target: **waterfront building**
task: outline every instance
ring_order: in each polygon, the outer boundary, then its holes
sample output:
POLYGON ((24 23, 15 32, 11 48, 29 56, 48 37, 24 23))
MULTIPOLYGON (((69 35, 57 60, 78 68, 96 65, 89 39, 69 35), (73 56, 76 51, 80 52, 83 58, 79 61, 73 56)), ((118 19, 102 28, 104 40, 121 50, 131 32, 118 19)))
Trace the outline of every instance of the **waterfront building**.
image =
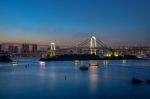
POLYGON ((2 52, 2 45, 0 43, 0 52, 2 52))
POLYGON ((37 44, 33 44, 32 47, 32 52, 35 53, 37 52, 37 44))
POLYGON ((29 44, 22 44, 22 55, 25 56, 29 56, 30 48, 29 49, 29 44))

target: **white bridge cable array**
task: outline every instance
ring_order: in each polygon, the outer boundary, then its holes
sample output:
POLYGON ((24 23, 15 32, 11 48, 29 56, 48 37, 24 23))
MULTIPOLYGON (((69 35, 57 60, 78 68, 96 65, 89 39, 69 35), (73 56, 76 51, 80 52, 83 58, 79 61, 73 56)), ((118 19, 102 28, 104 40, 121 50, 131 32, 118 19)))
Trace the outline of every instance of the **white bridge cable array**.
POLYGON ((107 49, 109 48, 105 45, 107 44, 105 44, 100 40, 95 37, 96 36, 91 36, 91 38, 89 38, 84 41, 76 46, 77 47, 83 47, 96 48, 100 48, 107 49), (90 46, 89 47, 89 45, 90 45, 90 46))
MULTIPOLYGON (((93 54, 95 54, 95 56, 98 49, 102 49, 106 51, 110 51, 110 49, 105 45, 107 44, 105 44, 100 40, 95 37, 96 36, 91 36, 91 37, 82 42, 76 46, 69 48, 61 49, 64 50, 77 48, 81 49, 79 48, 89 48, 90 49, 90 53, 93 54)), ((50 45, 50 50, 49 48, 50 54, 50 56, 55 56, 56 52, 55 54, 56 48, 56 46, 54 42, 53 41, 50 45)))

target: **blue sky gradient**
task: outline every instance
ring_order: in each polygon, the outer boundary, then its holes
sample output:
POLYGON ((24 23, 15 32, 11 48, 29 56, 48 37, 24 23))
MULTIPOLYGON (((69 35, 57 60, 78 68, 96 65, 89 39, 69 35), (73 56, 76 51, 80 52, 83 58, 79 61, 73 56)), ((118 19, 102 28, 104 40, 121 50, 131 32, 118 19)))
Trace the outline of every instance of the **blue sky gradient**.
POLYGON ((69 45, 77 43, 92 35, 94 35, 98 38, 110 45, 150 45, 150 4, 150 0, 0 0, 0 42, 25 42, 44 43, 48 43, 52 41, 56 42, 59 45, 69 45))

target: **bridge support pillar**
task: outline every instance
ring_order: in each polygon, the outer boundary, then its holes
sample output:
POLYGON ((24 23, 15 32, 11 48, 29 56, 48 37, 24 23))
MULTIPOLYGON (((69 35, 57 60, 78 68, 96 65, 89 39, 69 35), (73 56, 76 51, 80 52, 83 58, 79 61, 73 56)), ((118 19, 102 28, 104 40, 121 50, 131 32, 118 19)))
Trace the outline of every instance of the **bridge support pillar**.
POLYGON ((92 36, 90 40, 90 54, 95 54, 96 56, 96 48, 97 46, 96 41, 96 37, 94 36, 92 36))
POLYGON ((50 48, 47 53, 47 56, 53 57, 56 56, 56 50, 55 43, 53 41, 50 46, 50 48))

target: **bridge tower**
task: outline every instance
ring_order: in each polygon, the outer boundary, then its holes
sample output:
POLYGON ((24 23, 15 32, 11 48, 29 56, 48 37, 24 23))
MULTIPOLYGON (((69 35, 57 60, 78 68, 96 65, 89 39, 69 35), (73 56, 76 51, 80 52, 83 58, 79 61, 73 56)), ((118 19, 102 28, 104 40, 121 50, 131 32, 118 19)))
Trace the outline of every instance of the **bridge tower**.
POLYGON ((52 57, 56 55, 56 51, 55 53, 56 49, 55 44, 53 41, 51 44, 50 51, 50 53, 51 51, 50 56, 52 56, 52 57))
POLYGON ((97 48, 96 50, 97 44, 95 43, 97 43, 95 35, 94 37, 93 35, 90 39, 90 54, 95 54, 96 56, 96 52, 97 48))
POLYGON ((53 41, 50 45, 49 54, 50 57, 54 57, 56 54, 56 50, 55 43, 53 41))

